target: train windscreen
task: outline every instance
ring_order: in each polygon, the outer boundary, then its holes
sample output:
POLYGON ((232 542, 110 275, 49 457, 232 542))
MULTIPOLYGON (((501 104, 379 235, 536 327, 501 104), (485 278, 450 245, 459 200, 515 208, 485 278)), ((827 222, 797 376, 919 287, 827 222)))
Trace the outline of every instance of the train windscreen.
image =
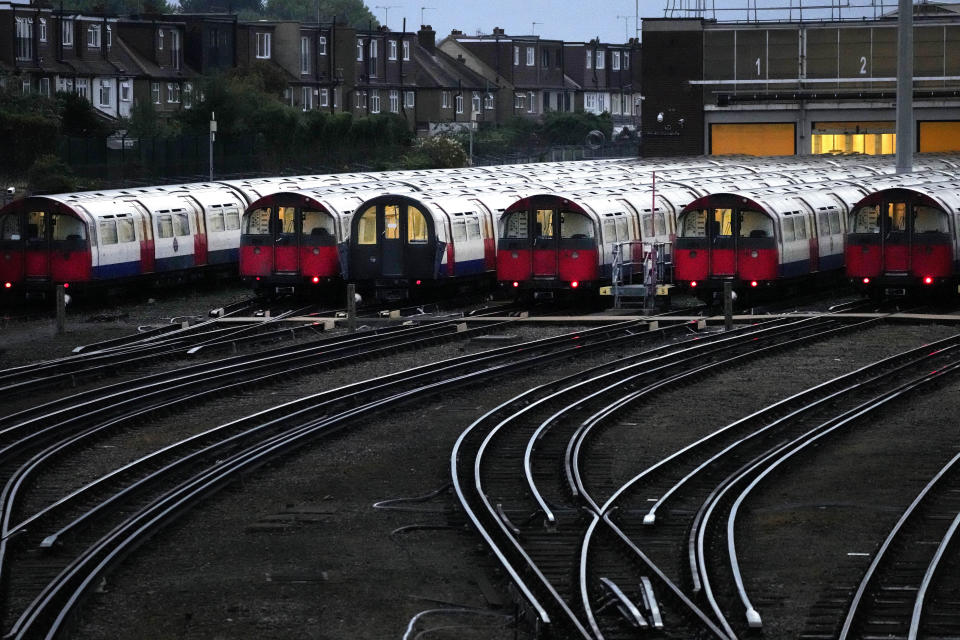
POLYGON ((560 213, 561 225, 561 237, 565 239, 582 239, 594 237, 594 228, 592 223, 588 217, 580 213, 566 211, 560 213))
POLYGON ((504 215, 501 219, 501 237, 508 239, 524 239, 528 237, 528 211, 515 211, 504 215))
POLYGON ((774 233, 774 225, 773 220, 762 212, 750 210, 742 210, 740 213, 740 237, 745 238, 758 238, 773 237, 774 233))
POLYGON ((15 241, 21 240, 20 218, 18 214, 7 214, 0 217, 0 240, 15 241))

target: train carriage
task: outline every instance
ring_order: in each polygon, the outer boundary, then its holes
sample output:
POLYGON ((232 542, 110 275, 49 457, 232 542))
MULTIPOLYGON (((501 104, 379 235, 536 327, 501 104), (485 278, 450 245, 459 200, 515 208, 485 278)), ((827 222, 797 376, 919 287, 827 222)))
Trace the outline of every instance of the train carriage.
POLYGON ((960 183, 953 178, 931 182, 929 174, 921 184, 915 175, 901 177, 897 184, 874 190, 861 199, 851 211, 846 242, 846 275, 854 285, 873 295, 900 295, 931 290, 953 289, 959 283, 960 245, 957 216, 960 211, 960 183))

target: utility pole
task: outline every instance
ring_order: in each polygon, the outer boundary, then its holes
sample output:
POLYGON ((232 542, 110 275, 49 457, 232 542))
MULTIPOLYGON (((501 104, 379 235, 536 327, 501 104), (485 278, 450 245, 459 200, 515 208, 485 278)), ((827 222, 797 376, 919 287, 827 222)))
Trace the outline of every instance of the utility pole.
POLYGON ((897 97, 896 108, 896 173, 912 173, 912 160, 914 144, 913 103, 913 0, 899 0, 898 19, 897 97))
POLYGON ((214 178, 214 168, 213 164, 215 135, 217 130, 217 123, 215 119, 215 113, 211 112, 209 140, 209 180, 212 182, 214 178))

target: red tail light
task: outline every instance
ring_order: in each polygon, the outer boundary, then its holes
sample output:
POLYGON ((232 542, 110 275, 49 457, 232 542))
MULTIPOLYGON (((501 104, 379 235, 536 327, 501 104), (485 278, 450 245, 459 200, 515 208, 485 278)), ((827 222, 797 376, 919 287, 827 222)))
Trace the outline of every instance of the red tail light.
POLYGON ((256 281, 260 281, 260 277, 258 275, 255 279, 256 281))
POLYGON ((5 282, 3 287, 9 289, 12 288, 12 283, 10 282, 5 282))
POLYGON ((64 289, 68 289, 70 287, 69 283, 63 283, 63 285, 62 285, 64 289))
POLYGON ((514 288, 518 288, 519 287, 519 283, 518 281, 514 281, 512 285, 514 288))
POLYGON ((691 281, 690 283, 690 287, 692 288, 696 288, 698 285, 699 284, 695 281, 691 281))
POLYGON ((923 280, 924 284, 928 285, 932 284, 934 280, 932 276, 925 276, 923 280))
POLYGON ((577 281, 572 281, 570 287, 576 289, 574 288, 578 288, 579 284, 579 282, 577 281))
POLYGON ((415 284, 418 286, 422 284, 422 280, 419 280, 419 279, 415 281, 415 284))
POLYGON ((869 284, 871 281, 872 280, 868 277, 864 277, 862 280, 863 284, 869 284))
POLYGON ((758 286, 758 282, 756 281, 751 281, 750 286, 755 288, 756 287, 758 286))
POLYGON ((312 283, 316 284, 319 283, 320 280, 318 276, 313 276, 312 279, 312 283))

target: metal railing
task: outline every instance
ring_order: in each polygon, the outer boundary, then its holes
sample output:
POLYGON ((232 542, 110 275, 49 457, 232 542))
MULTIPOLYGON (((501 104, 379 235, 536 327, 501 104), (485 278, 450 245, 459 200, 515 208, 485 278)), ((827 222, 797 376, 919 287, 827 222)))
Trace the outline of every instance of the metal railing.
POLYGON ((614 308, 621 309, 625 298, 641 298, 644 309, 652 308, 657 292, 657 284, 672 282, 672 243, 655 243, 639 241, 628 241, 613 244, 613 258, 611 268, 611 280, 614 308))

